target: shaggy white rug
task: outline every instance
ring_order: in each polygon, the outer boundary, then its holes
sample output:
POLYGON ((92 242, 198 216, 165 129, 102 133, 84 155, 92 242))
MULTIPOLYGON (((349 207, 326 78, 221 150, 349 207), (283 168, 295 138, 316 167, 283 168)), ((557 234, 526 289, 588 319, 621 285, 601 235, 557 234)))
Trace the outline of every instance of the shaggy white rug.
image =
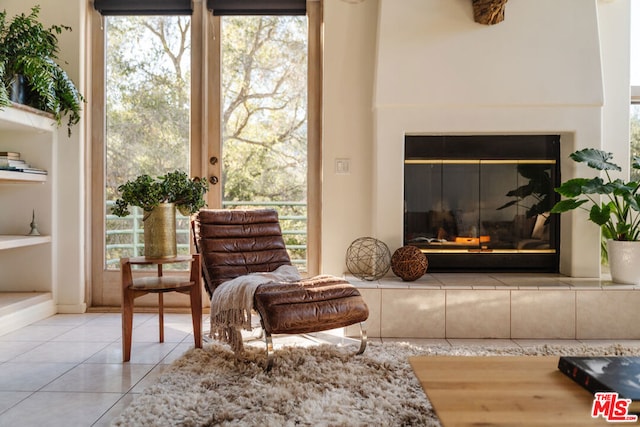
POLYGON ((204 349, 193 349, 177 360, 113 422, 113 426, 211 426, 215 425, 270 426, 439 426, 440 424, 408 362, 408 357, 418 355, 640 355, 640 349, 621 345, 599 346, 543 346, 527 348, 513 347, 418 347, 404 343, 370 344, 363 355, 353 356, 354 348, 343 348, 325 344, 313 347, 287 347, 277 350, 273 371, 265 373, 262 367, 265 357, 264 348, 246 347, 246 360, 238 362, 229 348, 221 343, 206 344, 204 349))

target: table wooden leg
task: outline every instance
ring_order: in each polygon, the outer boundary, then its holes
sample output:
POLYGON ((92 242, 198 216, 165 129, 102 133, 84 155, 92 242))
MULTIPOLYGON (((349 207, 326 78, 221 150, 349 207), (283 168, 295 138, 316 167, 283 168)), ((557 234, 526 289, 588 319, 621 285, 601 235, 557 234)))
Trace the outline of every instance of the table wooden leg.
POLYGON ((126 297, 127 301, 124 302, 122 309, 122 316, 123 338, 123 361, 126 362, 130 360, 131 351, 132 333, 133 309, 133 298, 128 296, 126 297))
POLYGON ((190 293, 192 319, 194 335, 195 347, 198 348, 202 348, 202 304, 200 288, 199 284, 195 284, 193 288, 190 293))
POLYGON ((162 343, 164 342, 164 319, 163 298, 163 294, 161 291, 159 294, 158 292, 159 310, 159 342, 162 343))
POLYGON ((122 318, 122 340, 123 362, 126 362, 130 360, 131 351, 133 311, 134 301, 134 296, 133 291, 128 287, 132 284, 131 270, 131 266, 126 259, 121 262, 122 288, 122 300, 121 304, 122 318))
POLYGON ((194 282, 194 284, 189 294, 190 294, 191 307, 194 336, 195 346, 197 348, 202 348, 202 296, 201 291, 202 287, 201 280, 201 271, 200 256, 199 254, 195 254, 193 259, 190 280, 194 282))

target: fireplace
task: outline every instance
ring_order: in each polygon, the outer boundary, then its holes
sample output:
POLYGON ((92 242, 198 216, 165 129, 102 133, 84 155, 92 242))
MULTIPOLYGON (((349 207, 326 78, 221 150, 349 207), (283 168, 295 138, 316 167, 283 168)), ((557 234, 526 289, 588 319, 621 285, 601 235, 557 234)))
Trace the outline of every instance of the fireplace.
POLYGON ((559 272, 559 216, 548 213, 558 197, 554 190, 560 183, 559 159, 560 151, 560 135, 406 135, 405 140, 404 181, 404 244, 417 246, 428 256, 430 271, 494 271, 559 272))

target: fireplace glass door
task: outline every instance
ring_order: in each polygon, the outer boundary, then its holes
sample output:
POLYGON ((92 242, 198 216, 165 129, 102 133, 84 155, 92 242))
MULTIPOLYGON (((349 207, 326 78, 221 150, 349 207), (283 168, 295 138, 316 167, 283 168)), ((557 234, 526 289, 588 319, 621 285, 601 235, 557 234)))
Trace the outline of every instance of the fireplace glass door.
POLYGON ((408 136, 404 172, 404 244, 417 246, 429 255, 430 268, 462 270, 557 270, 558 234, 557 215, 551 215, 549 211, 558 198, 553 188, 558 185, 558 175, 556 153, 557 138, 540 137, 536 136, 523 142, 508 137, 480 138, 471 149, 466 149, 473 140, 466 137, 455 137, 443 144, 442 137, 418 137, 417 141, 408 136), (531 141, 540 144, 540 149, 531 151, 531 141), (493 143, 492 147, 483 149, 481 145, 493 143), (500 150, 500 146, 508 146, 507 150, 500 150), (455 255, 466 255, 467 259, 460 258, 455 255), (485 256, 471 258, 476 254, 485 256))

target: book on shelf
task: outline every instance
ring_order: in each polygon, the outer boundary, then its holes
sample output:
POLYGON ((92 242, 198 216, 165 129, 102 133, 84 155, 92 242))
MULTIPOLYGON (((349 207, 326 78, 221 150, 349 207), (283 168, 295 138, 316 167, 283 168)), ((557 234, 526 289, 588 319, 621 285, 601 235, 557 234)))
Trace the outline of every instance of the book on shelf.
POLYGON ((558 363, 558 369, 574 381, 592 393, 603 392, 616 392, 620 398, 632 400, 627 410, 633 413, 640 413, 640 356, 598 356, 594 357, 582 356, 561 356, 558 363))
POLYGON ((0 165, 0 170, 2 170, 14 172, 26 173, 39 174, 47 175, 48 173, 46 170, 37 168, 29 167, 22 167, 6 166, 0 165))
POLYGON ((26 168, 22 169, 22 172, 27 173, 38 174, 47 175, 48 172, 47 171, 42 169, 36 168, 30 167, 32 168, 26 168))
POLYGON ((25 167, 30 167, 29 163, 28 165, 24 160, 22 160, 4 159, 0 157, 0 166, 6 166, 18 168, 25 167))
POLYGON ((0 158, 5 158, 15 160, 19 160, 20 158, 20 153, 18 152, 4 151, 0 151, 0 158))
POLYGON ((22 173, 35 174, 47 175, 49 173, 45 170, 36 168, 25 168, 21 169, 9 167, 0 167, 0 171, 6 171, 22 173))
POLYGON ((47 171, 43 169, 37 168, 32 166, 24 160, 20 160, 20 153, 14 152, 0 152, 0 170, 5 170, 19 172, 38 174, 42 174, 46 175, 47 171))

